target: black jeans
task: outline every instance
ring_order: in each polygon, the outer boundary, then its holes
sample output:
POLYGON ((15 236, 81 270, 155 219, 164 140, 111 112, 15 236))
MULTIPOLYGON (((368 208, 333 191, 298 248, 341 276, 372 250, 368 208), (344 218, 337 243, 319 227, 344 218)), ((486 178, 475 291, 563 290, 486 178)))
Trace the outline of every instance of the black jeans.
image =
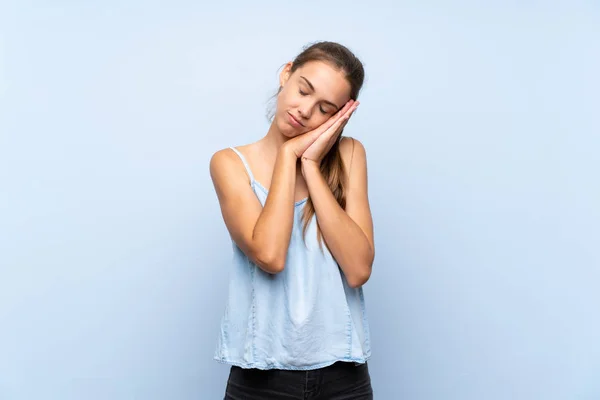
POLYGON ((367 363, 363 364, 356 364, 349 362, 337 362, 330 366, 314 370, 303 371, 289 370, 271 370, 245 369, 235 366, 231 367, 224 400, 347 400, 373 400, 373 392, 367 363))

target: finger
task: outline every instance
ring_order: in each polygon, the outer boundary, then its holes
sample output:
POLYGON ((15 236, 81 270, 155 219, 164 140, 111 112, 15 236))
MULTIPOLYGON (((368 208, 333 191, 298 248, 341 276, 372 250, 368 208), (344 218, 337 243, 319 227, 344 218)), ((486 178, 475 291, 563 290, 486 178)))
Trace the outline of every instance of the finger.
POLYGON ((329 131, 323 134, 323 136, 326 136, 329 141, 337 140, 337 139, 342 132, 344 128, 347 124, 352 114, 357 106, 353 106, 348 112, 347 114, 342 117, 331 127, 329 131))
POLYGON ((331 119, 335 122, 344 117, 350 109, 352 109, 354 102, 353 100, 349 100, 346 104, 331 117, 331 119))
POLYGON ((346 113, 343 118, 345 122, 346 124, 347 122, 356 110, 358 107, 359 103, 357 100, 352 106, 346 113))
POLYGON ((336 133, 336 134, 332 136, 332 141, 336 141, 342 133, 342 132, 348 121, 346 120, 339 128, 336 133))
POLYGON ((345 127, 347 124, 349 120, 350 119, 346 119, 342 124, 340 127, 339 132, 341 135, 341 132, 345 127))
POLYGON ((347 112, 352 106, 352 102, 349 102, 344 105, 344 107, 337 112, 324 123, 320 126, 318 130, 322 133, 326 131, 339 121, 347 112))
POLYGON ((332 129, 338 129, 341 124, 345 125, 358 106, 357 102, 355 102, 346 109, 343 113, 336 121, 332 126, 332 129))
POLYGON ((333 126, 353 107, 354 101, 350 100, 339 110, 333 115, 324 123, 319 126, 316 130, 318 135, 323 134, 329 130, 333 126))
POLYGON ((342 123, 336 131, 332 135, 328 137, 327 147, 327 151, 329 151, 342 134, 343 130, 346 125, 348 121, 346 119, 346 121, 342 123))
POLYGON ((330 133, 340 130, 345 126, 356 108, 357 107, 352 107, 352 108, 348 110, 345 114, 338 119, 330 129, 331 129, 330 133))
POLYGON ((345 116, 351 116, 358 107, 360 103, 361 102, 355 101, 346 111, 344 115, 345 116))
POLYGON ((347 120, 353 111, 356 109, 358 101, 350 100, 335 114, 328 120, 320 126, 311 132, 307 134, 308 147, 322 136, 326 136, 325 140, 329 140, 331 137, 335 137, 341 123, 347 120))
POLYGON ((329 128, 329 129, 322 135, 327 137, 328 138, 334 137, 340 132, 343 127, 347 123, 348 117, 343 117, 336 121, 334 125, 329 128))
POLYGON ((345 117, 354 110, 357 106, 358 105, 356 101, 350 100, 351 101, 347 102, 345 106, 340 111, 340 118, 344 118, 345 117))

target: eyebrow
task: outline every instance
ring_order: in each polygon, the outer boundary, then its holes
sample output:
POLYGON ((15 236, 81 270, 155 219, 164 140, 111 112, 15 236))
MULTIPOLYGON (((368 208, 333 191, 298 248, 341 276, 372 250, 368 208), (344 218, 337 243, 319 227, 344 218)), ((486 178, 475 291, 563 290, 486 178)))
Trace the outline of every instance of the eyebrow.
MULTIPOLYGON (((306 78, 304 76, 300 76, 301 78, 305 80, 307 84, 313 92, 315 91, 314 87, 310 81, 306 78)), ((336 110, 339 110, 339 107, 335 104, 334 103, 327 100, 322 100, 326 103, 336 108, 336 110)))

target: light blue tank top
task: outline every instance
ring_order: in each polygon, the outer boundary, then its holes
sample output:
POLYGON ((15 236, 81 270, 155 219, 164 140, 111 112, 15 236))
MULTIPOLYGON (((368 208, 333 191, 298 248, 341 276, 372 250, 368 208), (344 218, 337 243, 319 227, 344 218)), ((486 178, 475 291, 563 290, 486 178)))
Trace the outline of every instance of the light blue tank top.
MULTIPOLYGON (((319 248, 314 215, 303 240, 301 215, 307 198, 295 203, 294 221, 284 270, 277 274, 269 274, 258 267, 233 243, 233 257, 227 301, 214 358, 219 361, 244 368, 301 370, 316 369, 330 365, 337 361, 365 363, 371 356, 369 330, 362 288, 350 288, 345 277, 325 245, 319 248)), ((232 148, 241 159, 248 173, 253 191, 264 207, 268 192, 254 177, 244 156, 236 149, 232 148)))

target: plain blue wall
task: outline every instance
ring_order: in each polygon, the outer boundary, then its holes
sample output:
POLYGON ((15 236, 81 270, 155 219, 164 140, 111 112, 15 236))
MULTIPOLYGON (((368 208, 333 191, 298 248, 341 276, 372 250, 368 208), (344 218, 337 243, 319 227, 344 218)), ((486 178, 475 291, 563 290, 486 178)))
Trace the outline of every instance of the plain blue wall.
POLYGON ((205 6, 202 2, 16 1, 0 2, 0 400, 130 400, 222 399, 228 368, 211 360, 226 295, 231 248, 208 173, 208 158, 219 148, 252 142, 266 133, 266 101, 276 89, 278 68, 310 41, 325 39, 343 41, 365 61, 368 77, 359 108, 345 132, 362 140, 368 151, 371 202, 375 221, 377 255, 373 275, 365 289, 372 330, 373 355, 371 369, 377 400, 600 399, 600 75, 600 7, 597 2, 367 2, 242 2, 205 6))

